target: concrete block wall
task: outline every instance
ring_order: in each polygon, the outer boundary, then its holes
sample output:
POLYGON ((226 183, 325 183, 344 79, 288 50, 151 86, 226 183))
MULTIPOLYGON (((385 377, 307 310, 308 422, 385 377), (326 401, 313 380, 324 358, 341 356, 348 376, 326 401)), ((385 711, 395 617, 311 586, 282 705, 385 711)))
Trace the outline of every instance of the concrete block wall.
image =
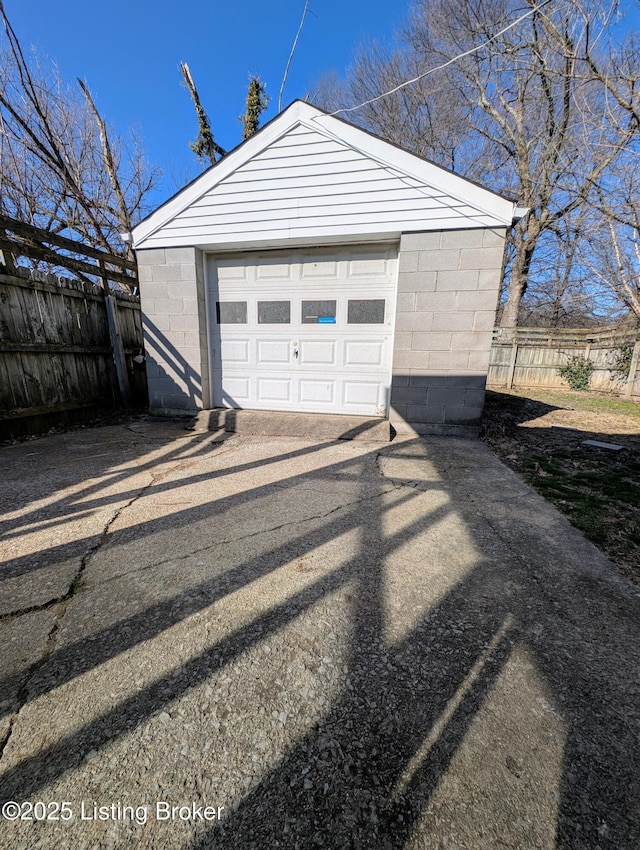
POLYGON ((500 286, 506 229, 457 230, 403 234, 400 244, 397 311, 393 363, 390 420, 398 432, 433 433, 462 433, 479 424, 482 412, 492 336, 500 286))
POLYGON ((194 248, 143 249, 137 252, 150 409, 157 414, 174 415, 193 413, 200 409, 210 407, 210 397, 203 252, 194 248))

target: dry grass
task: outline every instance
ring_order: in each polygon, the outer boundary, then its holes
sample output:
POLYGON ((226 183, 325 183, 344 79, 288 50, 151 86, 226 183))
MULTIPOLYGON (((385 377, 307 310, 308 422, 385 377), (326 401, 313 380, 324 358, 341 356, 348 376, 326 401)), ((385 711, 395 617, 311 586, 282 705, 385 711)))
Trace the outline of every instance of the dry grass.
POLYGON ((484 439, 502 460, 560 510, 613 561, 621 573, 636 583, 640 583, 640 405, 611 397, 570 391, 556 392, 488 392, 485 411, 484 439), (585 446, 584 440, 594 440, 622 445, 623 449, 617 452, 585 446))

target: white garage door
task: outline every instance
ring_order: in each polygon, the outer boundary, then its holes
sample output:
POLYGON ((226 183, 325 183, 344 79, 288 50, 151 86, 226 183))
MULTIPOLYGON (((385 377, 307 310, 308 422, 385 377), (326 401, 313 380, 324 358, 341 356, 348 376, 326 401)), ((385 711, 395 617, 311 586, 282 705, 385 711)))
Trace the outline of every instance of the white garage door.
POLYGON ((394 246, 354 246, 340 249, 319 249, 291 252, 246 253, 242 255, 209 257, 207 270, 212 381, 215 406, 292 411, 387 415, 392 359, 398 248, 394 246))

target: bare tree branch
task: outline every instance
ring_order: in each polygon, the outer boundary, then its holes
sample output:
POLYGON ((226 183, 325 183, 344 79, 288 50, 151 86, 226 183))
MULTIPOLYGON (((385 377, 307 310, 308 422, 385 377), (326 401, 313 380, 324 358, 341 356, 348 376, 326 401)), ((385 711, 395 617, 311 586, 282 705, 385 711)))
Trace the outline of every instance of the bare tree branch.
MULTIPOLYGON (((591 232, 598 214, 593 205, 599 186, 616 196, 632 150, 638 153, 640 105, 640 50, 631 36, 620 46, 609 32, 613 5, 606 0, 549 0, 543 3, 527 0, 527 13, 516 0, 420 0, 414 6, 398 47, 390 53, 373 43, 360 51, 344 82, 324 85, 318 100, 333 112, 349 112, 360 125, 442 165, 451 167, 530 208, 530 214, 510 232, 507 295, 501 323, 513 327, 518 321, 521 303, 531 288, 548 291, 552 275, 560 295, 571 293, 574 285, 588 288, 583 235, 572 233, 569 223, 578 220, 591 232)), ((606 208, 615 214, 616 204, 610 201, 606 208)))
MULTIPOLYGON (((118 205, 116 213, 120 221, 123 232, 130 232, 132 225, 131 219, 119 179, 105 123, 98 110, 88 88, 84 82, 78 77, 78 83, 95 117, 98 126, 104 162, 118 205)), ((129 259, 133 259, 133 248, 128 244, 129 259)))
POLYGON ((0 1, 0 14, 6 34, 6 46, 0 57, 0 134, 2 145, 2 191, 0 195, 0 209, 10 216, 57 233, 65 232, 94 246, 121 253, 125 250, 118 233, 130 228, 143 211, 149 193, 156 180, 156 172, 147 168, 144 156, 135 140, 110 135, 85 87, 83 97, 64 83, 53 65, 44 71, 36 59, 30 65, 0 1))

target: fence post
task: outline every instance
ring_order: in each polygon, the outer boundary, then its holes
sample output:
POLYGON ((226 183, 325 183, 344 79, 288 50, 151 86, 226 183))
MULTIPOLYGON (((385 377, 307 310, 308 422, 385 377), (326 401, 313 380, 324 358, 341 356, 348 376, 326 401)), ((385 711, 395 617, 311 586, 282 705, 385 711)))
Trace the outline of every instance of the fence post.
POLYGON ((637 340, 634 345, 629 372, 625 387, 624 396, 630 399, 632 395, 639 363, 640 359, 640 340, 637 340))
MULTIPOLYGON (((14 258, 7 244, 6 247, 0 248, 0 261, 5 267, 7 274, 15 274, 15 269, 14 258)), ((7 238, 9 237, 3 228, 0 232, 0 236, 7 238)))
POLYGON ((115 297, 109 294, 105 294, 105 303, 110 339, 115 363, 118 382, 122 400, 125 405, 130 404, 130 392, 129 379, 126 364, 124 350, 117 323, 117 305, 115 297))
POLYGON ((518 343, 514 340, 512 344, 512 348, 507 379, 507 388, 512 390, 514 379, 514 375, 516 366, 518 347, 518 343))

